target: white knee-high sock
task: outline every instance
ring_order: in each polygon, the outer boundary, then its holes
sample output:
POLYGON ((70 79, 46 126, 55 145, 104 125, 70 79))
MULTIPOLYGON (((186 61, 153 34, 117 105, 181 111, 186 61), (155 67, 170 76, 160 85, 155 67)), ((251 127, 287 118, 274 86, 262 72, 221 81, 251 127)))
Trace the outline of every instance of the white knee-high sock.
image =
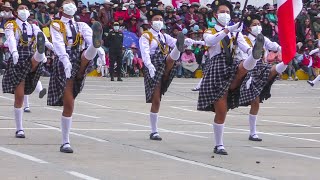
POLYGON ((37 51, 36 51, 34 55, 34 59, 38 62, 43 62, 45 59, 46 58, 45 53, 41 54, 37 51))
POLYGON ((202 77, 196 87, 196 89, 200 89, 200 87, 203 79, 202 77))
POLYGON ((282 73, 286 70, 288 65, 286 65, 282 62, 276 65, 276 71, 281 74, 282 73))
POLYGON ((61 119, 61 123, 62 139, 62 144, 69 143, 70 143, 69 136, 70 131, 72 122, 72 117, 66 117, 62 116, 61 119))
POLYGON ((256 66, 257 60, 260 60, 258 59, 254 59, 252 53, 245 61, 244 59, 243 66, 244 68, 249 71, 250 70, 251 70, 256 66))
POLYGON ((256 133, 256 127, 257 115, 255 115, 249 114, 249 119, 250 131, 250 135, 255 135, 256 133))
POLYGON ((96 48, 91 44, 86 50, 84 53, 84 57, 88 60, 93 60, 97 54, 98 50, 97 48, 96 48))
POLYGON ((178 47, 174 47, 172 51, 171 51, 169 56, 175 61, 179 59, 180 58, 180 54, 181 52, 176 48, 178 47))
POLYGON ((215 141, 216 146, 219 146, 218 149, 224 149, 223 144, 223 138, 224 128, 224 124, 220 124, 214 123, 213 126, 214 131, 215 141))
POLYGON ((35 89, 37 93, 38 93, 43 90, 43 87, 41 81, 38 81, 36 87, 36 89, 35 89))
POLYGON ((159 117, 158 113, 154 113, 150 112, 150 117, 151 131, 153 133, 158 132, 157 126, 158 120, 158 115, 159 117))
POLYGON ((17 132, 19 130, 23 130, 22 122, 23 112, 23 108, 14 108, 14 115, 16 124, 16 128, 17 132))
POLYGON ((26 107, 30 107, 29 104, 29 95, 24 95, 24 105, 25 109, 26 107))
POLYGON ((312 81, 313 83, 314 84, 315 84, 319 82, 320 80, 320 75, 319 75, 312 81))

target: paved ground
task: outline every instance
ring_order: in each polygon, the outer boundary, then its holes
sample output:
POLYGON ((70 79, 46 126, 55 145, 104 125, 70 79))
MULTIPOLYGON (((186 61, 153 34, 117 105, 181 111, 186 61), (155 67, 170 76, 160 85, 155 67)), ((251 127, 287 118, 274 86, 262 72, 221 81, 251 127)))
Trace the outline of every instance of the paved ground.
MULTIPOLYGON (((89 78, 86 83, 86 87, 76 102, 71 140, 75 154, 64 154, 59 152, 60 140, 60 121, 61 107, 47 107, 45 99, 38 99, 36 93, 30 97, 32 114, 24 114, 24 124, 27 139, 14 139, 14 124, 12 108, 13 96, 0 93, 0 169, 1 179, 86 179, 90 180, 99 179, 198 179, 282 179, 318 179, 320 155, 319 88, 310 88, 305 81, 292 82, 286 81, 278 81, 273 87, 273 98, 262 105, 258 123, 259 134, 263 138, 262 142, 248 142, 248 123, 247 118, 248 108, 242 108, 231 111, 227 119, 224 138, 226 147, 230 155, 226 156, 219 156, 212 153, 213 148, 212 125, 213 113, 196 112, 197 93, 189 91, 199 80, 195 79, 175 79, 168 92, 162 102, 160 122, 161 134, 164 139, 161 143, 148 140, 149 130, 149 123, 148 119, 149 105, 145 103, 143 79, 139 78, 126 79, 122 82, 111 82, 101 78, 89 78)), ((48 79, 42 78, 44 86, 48 86, 48 79)))

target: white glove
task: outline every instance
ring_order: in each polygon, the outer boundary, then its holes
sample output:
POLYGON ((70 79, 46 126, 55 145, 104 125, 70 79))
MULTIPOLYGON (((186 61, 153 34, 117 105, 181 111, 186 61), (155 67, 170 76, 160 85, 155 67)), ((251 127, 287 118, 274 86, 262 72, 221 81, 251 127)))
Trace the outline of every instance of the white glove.
POLYGON ((71 63, 68 58, 69 57, 64 56, 64 57, 58 59, 63 63, 64 69, 64 71, 67 79, 71 77, 72 64, 71 63))
POLYGON ((225 28, 229 30, 229 32, 241 32, 243 28, 243 24, 239 27, 240 22, 237 23, 231 26, 227 26, 229 27, 225 28))
POLYGON ((151 63, 145 66, 148 68, 149 72, 151 78, 154 78, 156 70, 153 64, 151 63))
POLYGON ((184 42, 184 45, 189 46, 193 45, 195 41, 189 38, 186 38, 184 42))
POLYGON ((45 46, 52 51, 54 50, 53 44, 49 42, 45 42, 45 46))
POLYGON ((16 65, 18 63, 19 55, 17 51, 15 51, 12 53, 12 57, 14 65, 16 65))

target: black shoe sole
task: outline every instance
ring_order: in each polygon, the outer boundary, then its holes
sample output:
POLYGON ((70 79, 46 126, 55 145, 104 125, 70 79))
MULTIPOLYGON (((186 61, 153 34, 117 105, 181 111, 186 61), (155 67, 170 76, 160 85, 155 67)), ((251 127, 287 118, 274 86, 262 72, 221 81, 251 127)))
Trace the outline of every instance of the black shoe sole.
POLYGON ((215 150, 217 151, 214 151, 215 154, 222 155, 227 155, 229 154, 225 151, 215 150))
POLYGON ((44 89, 40 91, 39 94, 39 98, 42 99, 47 93, 47 89, 46 88, 42 88, 44 89))
POLYGON ((260 35, 257 35, 256 40, 256 42, 253 48, 252 53, 254 59, 260 59, 262 55, 263 51, 264 43, 265 42, 264 37, 262 34, 258 34, 260 35))
POLYGON ((177 48, 180 52, 184 52, 185 50, 185 44, 184 46, 185 37, 183 33, 181 31, 177 36, 176 46, 177 48))
POLYGON ((101 24, 98 22, 94 22, 93 26, 92 24, 93 37, 92 35, 93 46, 96 48, 100 48, 102 44, 102 36, 103 30, 101 24))
POLYGON ((260 138, 255 138, 249 137, 250 142, 251 141, 260 142, 263 140, 260 138))
POLYGON ((25 137, 24 133, 23 135, 20 134, 19 136, 18 134, 14 136, 17 138, 21 138, 19 139, 25 138, 25 137))
POLYGON ((37 35, 37 50, 39 54, 43 54, 45 51, 45 37, 43 33, 41 32, 40 31, 37 35))
POLYGON ((308 81, 307 82, 312 88, 314 85, 312 82, 308 81))

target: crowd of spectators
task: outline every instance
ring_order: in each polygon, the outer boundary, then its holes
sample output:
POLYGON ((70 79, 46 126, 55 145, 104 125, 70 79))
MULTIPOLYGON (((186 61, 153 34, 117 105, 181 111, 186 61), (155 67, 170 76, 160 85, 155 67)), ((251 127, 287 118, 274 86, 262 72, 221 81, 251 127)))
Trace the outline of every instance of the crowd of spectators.
MULTIPOLYGON (((186 36, 195 40, 202 40, 203 33, 209 28, 213 28, 217 22, 215 18, 216 14, 211 8, 211 4, 201 5, 195 2, 190 3, 186 1, 179 3, 177 9, 172 5, 165 5, 159 0, 137 0, 133 1, 121 0, 107 0, 102 4, 95 3, 91 4, 83 4, 80 0, 78 4, 78 10, 75 17, 77 21, 85 22, 90 25, 95 21, 99 21, 102 25, 104 29, 104 35, 112 31, 114 21, 118 22, 120 27, 120 31, 129 31, 139 37, 150 27, 146 17, 146 12, 150 9, 156 8, 163 11, 165 15, 164 20, 165 25, 162 29, 163 32, 175 37, 179 32, 183 32, 186 36)), ((288 69, 288 74, 294 76, 289 79, 297 79, 295 75, 296 71, 301 68, 308 74, 310 79, 318 74, 320 66, 320 55, 317 53, 309 55, 309 52, 319 46, 317 40, 320 36, 320 0, 303 0, 304 6, 296 21, 297 54, 288 69)), ((243 13, 240 2, 235 2, 232 17, 231 24, 238 22, 253 13, 260 15, 262 28, 262 34, 273 41, 278 42, 277 11, 277 5, 267 4, 261 7, 257 7, 249 4, 243 13)), ((29 22, 38 24, 45 34, 50 38, 49 28, 51 21, 61 15, 62 9, 55 7, 57 1, 53 0, 30 0, 30 10, 31 14, 29 22)), ((195 69, 201 69, 203 63, 206 58, 206 47, 201 45, 196 45, 187 48, 178 64, 178 77, 193 77, 195 69), (189 68, 194 66, 195 62, 198 66, 197 68, 189 68)), ((123 48, 123 69, 126 74, 140 76, 143 64, 139 54, 139 49, 138 44, 133 44, 123 48)), ((7 60, 10 56, 7 49, 2 45, 5 40, 3 27, 6 21, 14 17, 12 5, 18 2, 14 0, 0 1, 0 40, 1 52, 0 61, 7 60)), ((281 54, 278 52, 267 52, 264 59, 266 63, 277 63, 281 61, 281 54)), ((243 34, 247 34, 246 27, 244 27, 243 34)), ((104 49, 108 52, 108 48, 104 49)))

